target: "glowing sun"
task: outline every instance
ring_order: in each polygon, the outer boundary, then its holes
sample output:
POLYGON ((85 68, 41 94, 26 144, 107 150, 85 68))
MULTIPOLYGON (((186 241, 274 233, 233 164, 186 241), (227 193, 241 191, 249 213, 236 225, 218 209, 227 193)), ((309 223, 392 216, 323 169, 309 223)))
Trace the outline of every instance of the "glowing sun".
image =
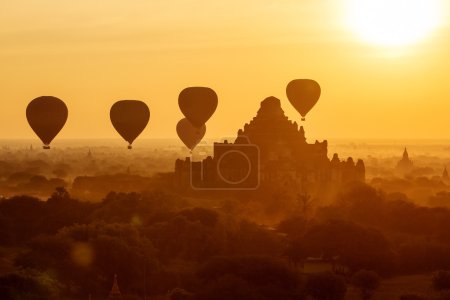
POLYGON ((383 46, 397 46, 413 44, 427 37, 437 26, 439 21, 441 6, 440 0, 348 0, 347 16, 350 27, 364 40, 371 43, 383 46))

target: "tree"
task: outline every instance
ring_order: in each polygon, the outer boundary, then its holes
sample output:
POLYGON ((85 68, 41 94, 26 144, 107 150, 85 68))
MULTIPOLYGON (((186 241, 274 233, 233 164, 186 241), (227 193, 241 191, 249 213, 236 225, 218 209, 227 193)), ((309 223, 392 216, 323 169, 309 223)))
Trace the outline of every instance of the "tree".
POLYGON ((323 259, 334 263, 337 262, 343 266, 346 266, 350 271, 354 271, 362 269, 368 269, 375 270, 379 272, 389 272, 392 267, 393 255, 389 242, 381 233, 375 230, 362 227, 350 222, 339 220, 333 220, 312 226, 302 237, 296 240, 292 241, 288 249, 288 254, 292 260, 300 261, 307 256, 318 256, 322 255, 323 259))
POLYGON ((168 296, 170 300, 189 300, 193 299, 193 294, 183 289, 179 288, 175 288, 175 289, 170 292, 169 292, 168 296))
POLYGON ((281 222, 280 223, 277 227, 277 230, 282 233, 286 234, 289 238, 296 238, 304 234, 305 231, 308 223, 306 219, 302 216, 297 215, 286 219, 281 222))
POLYGON ((256 292, 252 286, 247 282, 243 279, 232 275, 228 275, 220 278, 216 281, 209 284, 200 291, 197 294, 194 299, 197 300, 234 300, 238 299, 243 300, 260 300, 256 292))
POLYGON ((140 233, 132 224, 115 224, 93 223, 88 225, 76 225, 62 229, 55 235, 43 235, 34 239, 30 246, 30 251, 19 255, 16 261, 16 265, 27 269, 34 269, 45 273, 51 270, 64 285, 64 293, 68 296, 79 296, 91 291, 106 291, 110 288, 112 275, 117 274, 120 279, 120 285, 126 293, 135 294, 142 294, 144 287, 142 279, 146 273, 150 278, 151 272, 158 271, 155 250, 150 241, 144 237, 140 233))
POLYGON ((311 195, 306 193, 302 193, 297 195, 297 201, 301 208, 303 215, 307 215, 306 214, 311 207, 312 206, 312 202, 311 195))
POLYGON ((432 284, 433 288, 437 291, 446 291, 450 290, 450 271, 446 271, 442 270, 435 273, 432 278, 432 284))
POLYGON ((353 275, 352 280, 353 285, 360 290, 361 298, 363 300, 367 300, 371 298, 373 294, 380 284, 380 278, 376 272, 364 270, 360 270, 353 275))
POLYGON ((247 221, 240 221, 235 227, 227 229, 226 244, 226 254, 231 255, 250 255, 273 256, 277 256, 283 252, 284 244, 284 240, 274 231, 269 230, 257 224, 247 221))
POLYGON ((203 261, 208 258, 216 255, 220 255, 222 251, 224 241, 223 232, 220 225, 214 226, 208 226, 197 220, 190 220, 185 216, 176 214, 164 222, 159 222, 151 226, 146 227, 144 232, 159 251, 160 258, 165 261, 176 258, 194 261, 203 261))
POLYGON ((35 274, 27 273, 21 272, 23 273, 16 273, 5 275, 0 277, 0 294, 2 300, 30 299, 37 300, 41 300, 58 299, 57 293, 49 283, 53 283, 47 279, 39 278, 40 274, 35 274))
POLYGON ((51 196, 48 200, 49 201, 59 201, 68 200, 70 199, 70 195, 68 191, 67 191, 65 187, 56 187, 55 190, 51 196))
POLYGON ((198 277, 203 283, 201 290, 199 291, 196 299, 233 299, 251 300, 255 299, 262 300, 279 300, 277 299, 290 300, 299 299, 299 293, 300 281, 298 275, 284 263, 280 260, 268 257, 256 256, 243 256, 239 257, 219 257, 211 259, 199 268, 198 277))
POLYGON ((203 208, 196 207, 191 209, 186 209, 180 212, 179 215, 186 217, 189 221, 193 221, 193 222, 197 221, 206 226, 212 227, 216 225, 218 221, 218 214, 214 211, 203 208))
POLYGON ((311 276, 308 280, 306 284, 306 293, 314 299, 317 300, 341 300, 345 298, 346 293, 347 289, 346 284, 343 278, 330 272, 325 273, 317 274, 311 276))
POLYGON ((400 300, 426 300, 429 299, 424 296, 415 294, 404 294, 406 295, 401 295, 399 299, 400 300))
POLYGON ((40 233, 40 226, 42 223, 44 212, 45 203, 36 198, 28 196, 16 196, 11 198, 3 200, 0 200, 0 215, 2 215, 2 222, 5 228, 7 228, 9 238, 2 236, 1 240, 6 244, 20 245, 25 243, 40 233))

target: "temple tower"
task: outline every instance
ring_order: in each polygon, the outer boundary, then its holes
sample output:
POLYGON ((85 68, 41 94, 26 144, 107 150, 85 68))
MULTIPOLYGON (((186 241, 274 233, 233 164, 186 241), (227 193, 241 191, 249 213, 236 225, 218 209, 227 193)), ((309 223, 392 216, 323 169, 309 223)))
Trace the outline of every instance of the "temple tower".
POLYGON ((107 300, 122 300, 123 298, 118 285, 117 279, 117 275, 115 273, 114 278, 114 279, 112 287, 108 297, 107 300))
POLYGON ((404 174, 410 172, 413 168, 413 162, 410 158, 406 147, 405 147, 402 158, 397 164, 397 168, 396 166, 397 171, 404 174))

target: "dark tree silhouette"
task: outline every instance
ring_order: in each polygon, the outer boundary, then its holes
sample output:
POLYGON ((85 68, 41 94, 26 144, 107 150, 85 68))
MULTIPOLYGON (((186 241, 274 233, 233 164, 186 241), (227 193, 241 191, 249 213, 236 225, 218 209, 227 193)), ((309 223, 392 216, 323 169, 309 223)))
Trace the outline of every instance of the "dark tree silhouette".
POLYGON ((343 278, 339 276, 332 273, 323 273, 321 274, 312 275, 308 280, 306 284, 306 293, 316 300, 341 300, 345 297, 347 289, 346 284, 343 278))
POLYGON ((442 270, 435 273, 432 278, 432 284, 433 288, 437 291, 450 291, 450 271, 446 271, 442 270))
POLYGON ((330 221, 312 226, 303 237, 292 241, 286 252, 292 261, 301 263, 307 256, 321 256, 326 261, 345 266, 352 271, 366 268, 376 270, 380 272, 388 272, 392 270, 393 255, 390 244, 384 236, 379 232, 375 230, 362 227, 350 222, 340 221, 330 221))
POLYGON ((376 272, 364 270, 357 271, 352 277, 352 283, 355 287, 359 289, 362 300, 369 300, 373 295, 375 291, 379 287, 380 283, 380 278, 376 272))

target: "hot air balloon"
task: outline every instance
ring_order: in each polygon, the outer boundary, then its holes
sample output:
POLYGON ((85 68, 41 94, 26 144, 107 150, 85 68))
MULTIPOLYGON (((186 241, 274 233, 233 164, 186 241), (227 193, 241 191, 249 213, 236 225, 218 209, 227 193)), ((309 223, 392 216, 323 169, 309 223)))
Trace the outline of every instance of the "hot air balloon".
POLYGON ((68 117, 68 108, 62 100, 52 96, 41 96, 31 101, 28 105, 26 111, 26 115, 29 125, 44 144, 43 149, 50 149, 50 144, 52 141, 64 126, 68 117))
POLYGON ((146 127, 150 119, 150 111, 148 107, 144 102, 137 100, 122 100, 113 104, 110 110, 110 118, 113 125, 116 130, 129 144, 127 149, 132 149, 132 144, 134 141, 141 133, 146 127))
POLYGON ((320 85, 316 81, 308 79, 298 79, 290 82, 287 86, 286 90, 287 96, 290 102, 294 107, 302 116, 302 121, 304 121, 307 114, 315 105, 319 99, 321 94, 321 90, 320 85))
POLYGON ((197 128, 193 125, 191 123, 187 118, 183 118, 183 119, 179 121, 176 127, 176 130, 178 135, 181 140, 186 146, 188 148, 192 151, 194 150, 194 149, 202 139, 204 136, 206 132, 206 125, 204 125, 199 128, 197 128))
POLYGON ((185 89, 180 93, 178 101, 179 106, 181 110, 184 115, 195 127, 200 128, 206 123, 216 110, 218 103, 218 98, 216 93, 212 89, 205 87, 190 87, 185 89))

